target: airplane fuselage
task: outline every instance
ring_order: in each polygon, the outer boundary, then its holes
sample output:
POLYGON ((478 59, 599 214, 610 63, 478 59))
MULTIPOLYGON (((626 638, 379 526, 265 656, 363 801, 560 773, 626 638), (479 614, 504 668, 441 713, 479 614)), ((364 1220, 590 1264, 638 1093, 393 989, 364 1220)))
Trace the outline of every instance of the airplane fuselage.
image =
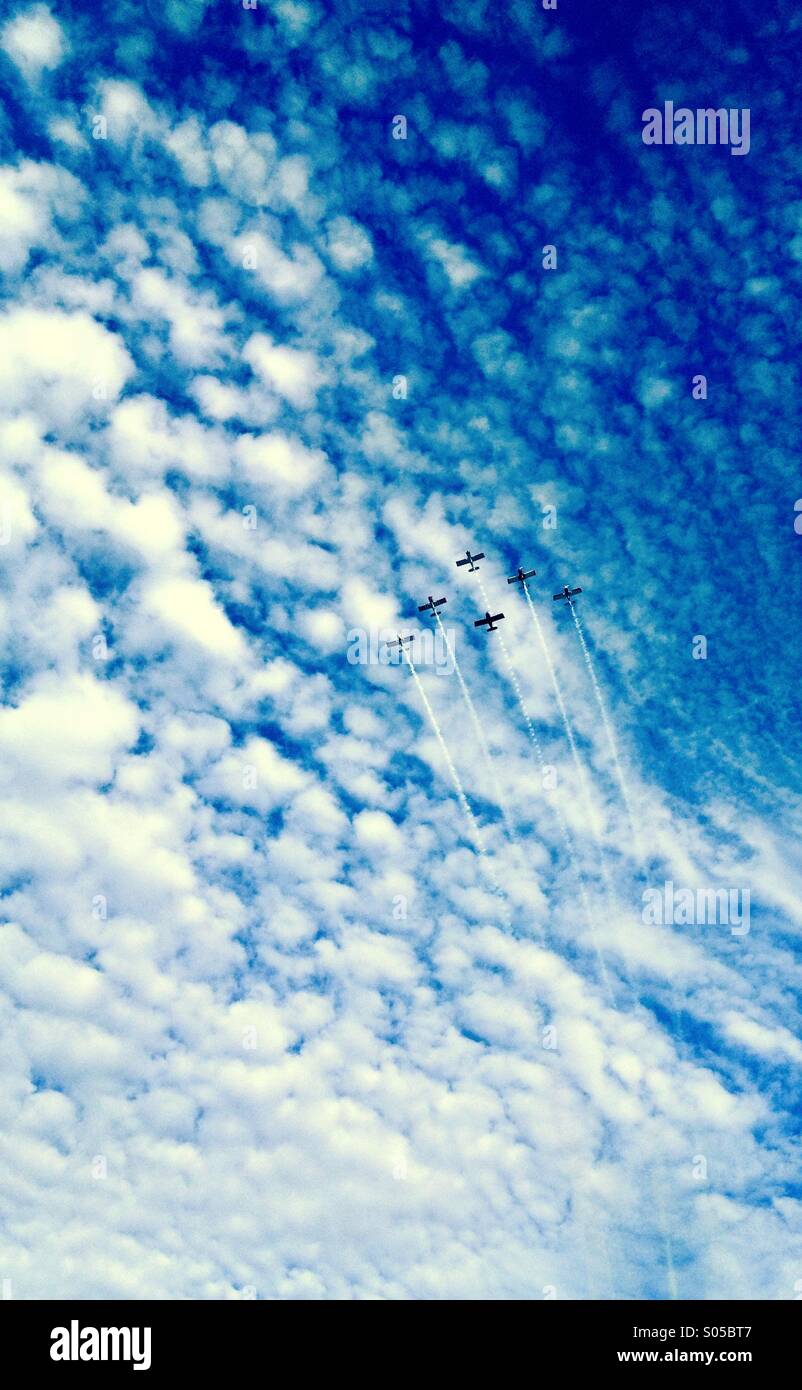
POLYGON ((485 627, 488 632, 497 630, 497 623, 504 618, 504 613, 499 613, 492 615, 486 610, 485 617, 474 622, 475 627, 485 627))
POLYGON ((467 564, 469 567, 469 572, 474 572, 480 567, 474 562, 484 558, 484 553, 480 552, 473 556, 468 549, 464 558, 457 560, 455 564, 459 567, 467 564))

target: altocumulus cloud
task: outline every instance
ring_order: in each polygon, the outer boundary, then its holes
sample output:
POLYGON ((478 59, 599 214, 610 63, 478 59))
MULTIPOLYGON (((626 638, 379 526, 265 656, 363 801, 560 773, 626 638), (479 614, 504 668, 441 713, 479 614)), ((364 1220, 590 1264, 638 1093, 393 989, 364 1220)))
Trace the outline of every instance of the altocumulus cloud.
MULTIPOLYGON (((801 877, 797 770, 789 753, 800 642, 777 611, 796 609, 793 354, 800 261, 799 208, 784 195, 797 152, 782 128, 767 133, 765 71, 717 5, 700 56, 670 6, 644 18, 627 3, 607 22, 510 1, 500 10, 449 2, 435 19, 413 5, 380 17, 310 2, 215 6, 181 0, 147 9, 122 0, 98 24, 77 4, 18 6, 0 28, 5 107, 0 185, 0 496, 4 704, 0 712, 1 847, 0 1271, 20 1297, 264 1298, 793 1297, 802 1258, 794 1156, 801 877), (454 678, 420 672, 488 852, 480 855, 414 684, 403 666, 349 664, 347 631, 399 626, 432 591, 448 593, 461 667, 488 733, 492 779, 454 678), (753 107, 750 159, 713 149, 644 149, 639 114, 676 83, 680 102, 753 107), (750 886, 751 931, 641 920, 642 890, 670 879, 679 886, 750 886), (505 640, 552 780, 544 781, 498 646, 472 640, 481 594, 452 561, 470 545, 487 551, 481 577, 494 604, 505 601, 505 640), (568 579, 583 586, 583 618, 619 740, 637 832, 634 836, 570 615, 541 602, 568 579), (575 762, 525 602, 503 582, 521 560, 539 569, 533 593, 576 737, 575 762), (709 377, 708 398, 692 398, 693 374, 709 377)), ((776 34, 751 36, 794 90, 776 34)))

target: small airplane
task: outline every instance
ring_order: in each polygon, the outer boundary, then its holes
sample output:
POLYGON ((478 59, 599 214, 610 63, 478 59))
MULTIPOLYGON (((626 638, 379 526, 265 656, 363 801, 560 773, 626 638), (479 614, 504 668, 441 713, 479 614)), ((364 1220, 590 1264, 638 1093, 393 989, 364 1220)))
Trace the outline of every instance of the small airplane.
POLYGON ((466 565, 470 566, 469 572, 473 572, 479 568, 475 562, 486 557, 483 552, 473 555, 468 549, 465 558, 459 559, 455 562, 458 567, 466 565))
POLYGON ((571 590, 568 585, 564 585, 562 591, 553 595, 554 602, 564 599, 569 606, 572 606, 573 595, 574 596, 582 592, 582 589, 578 587, 571 590))
POLYGON ((389 647, 398 646, 402 653, 406 649, 406 644, 414 641, 414 634, 403 637, 399 634, 396 639, 389 640, 386 644, 389 647))
POLYGON ((504 619, 505 614, 499 613, 492 615, 487 610, 485 617, 474 622, 474 627, 486 627, 488 632, 497 630, 496 625, 498 621, 504 619))
POLYGON ((447 602, 446 596, 436 600, 430 595, 427 603, 418 606, 418 612, 430 610, 434 613, 436 609, 447 602))
POLYGON ((520 566, 515 575, 507 579, 508 585, 518 581, 523 585, 526 580, 536 575, 536 570, 525 572, 520 566))

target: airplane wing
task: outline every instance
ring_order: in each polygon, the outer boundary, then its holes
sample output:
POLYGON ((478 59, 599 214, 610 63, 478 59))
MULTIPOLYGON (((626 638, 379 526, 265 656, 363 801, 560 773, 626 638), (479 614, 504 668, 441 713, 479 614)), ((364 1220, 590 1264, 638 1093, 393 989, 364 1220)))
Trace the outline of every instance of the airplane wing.
POLYGON ((466 557, 456 561, 456 566, 463 566, 469 563, 468 558, 466 557))
POLYGON ((578 594, 582 592, 582 588, 578 587, 571 590, 571 594, 578 594))
POLYGON ((485 558, 484 552, 481 552, 472 557, 474 561, 479 560, 485 558))
POLYGON ((488 625, 491 620, 487 618, 484 618, 480 620, 475 620, 474 626, 477 627, 484 626, 488 625))
POLYGON ((561 599, 565 596, 562 592, 553 595, 553 599, 556 601, 561 599))

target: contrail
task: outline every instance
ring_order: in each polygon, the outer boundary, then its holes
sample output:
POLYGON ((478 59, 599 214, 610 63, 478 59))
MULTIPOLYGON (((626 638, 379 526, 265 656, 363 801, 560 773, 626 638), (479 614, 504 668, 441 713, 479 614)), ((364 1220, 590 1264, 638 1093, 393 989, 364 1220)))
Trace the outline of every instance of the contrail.
POLYGON ((456 794, 481 860, 495 892, 502 901, 506 924, 511 929, 511 920, 505 904, 505 898, 486 848, 483 836, 465 793, 458 773, 437 720, 409 652, 402 644, 401 649, 406 660, 447 766, 456 794))
MULTIPOLYGON (((605 703, 579 617, 574 605, 569 604, 589 674, 613 759, 621 794, 624 801, 632 835, 634 848, 642 871, 645 867, 634 815, 626 781, 619 758, 614 734, 605 703)), ((676 985, 670 983, 669 988, 673 1018, 673 1041, 677 1044, 685 1041, 685 1036, 678 999, 678 993, 676 985)), ((622 960, 624 972, 630 985, 632 984, 625 965, 622 960)), ((675 1282, 674 1269, 669 1269, 670 1280, 675 1282)))
POLYGON ((597 846, 602 873, 609 891, 609 879, 604 861, 602 844, 593 823, 592 806, 586 773, 577 748, 573 730, 567 711, 543 629, 529 592, 527 584, 524 580, 522 585, 532 620, 536 630, 547 666, 567 739, 585 802, 590 828, 597 846))
POLYGON ((578 773, 583 782, 585 781, 584 772, 579 759, 572 728, 569 719, 543 630, 526 583, 524 580, 522 585, 533 623, 537 632, 550 676, 565 730, 578 773))
MULTIPOLYGON (((589 926, 601 977, 606 992, 611 1002, 613 998, 602 953, 598 943, 596 931, 583 877, 576 858, 571 837, 559 806, 555 800, 554 813, 559 826, 569 860, 577 877, 585 918, 589 926)), ((507 671, 531 740, 535 749, 541 771, 545 775, 548 765, 545 760, 542 748, 527 708, 502 632, 498 629, 497 634, 507 671)), ((489 601, 483 583, 479 580, 479 584, 486 607, 489 612, 489 601)))
POLYGON ((620 789, 626 808, 637 856, 641 859, 640 843, 628 789, 619 757, 615 738, 602 693, 580 621, 575 607, 573 603, 569 605, 592 685, 612 756, 620 789))
POLYGON ((584 1248, 584 1263, 587 1282, 588 1296, 592 1301, 598 1301, 605 1296, 611 1299, 615 1298, 616 1277, 611 1258, 605 1223, 606 1213, 596 1201, 592 1202, 575 1192, 573 1199, 573 1206, 577 1216, 577 1227, 580 1240, 584 1248), (606 1268, 607 1276, 607 1289, 600 1293, 598 1279, 594 1271, 593 1250, 600 1255, 606 1268))
POLYGON ((462 674, 455 652, 450 643, 439 612, 435 608, 434 615, 448 653, 453 663, 463 699, 469 714, 485 765, 492 781, 495 794, 507 836, 511 842, 515 843, 515 833, 506 808, 504 795, 500 786, 485 733, 473 701, 462 674))
MULTIPOLYGON (((572 727, 569 719, 543 630, 525 580, 522 585, 547 666, 576 769, 582 785, 585 801, 589 801, 587 780, 577 749, 572 727)), ((635 845, 639 856, 638 842, 631 805, 612 729, 590 655, 574 605, 570 604, 571 609, 613 757, 623 798, 626 806, 635 845)), ((659 1226, 665 1250, 666 1273, 669 1295, 673 1301, 678 1297, 676 1272, 674 1266, 672 1237, 662 1185, 655 1172, 653 1179, 659 1226)), ((599 854, 602 871, 609 898, 610 883, 603 857, 603 850, 598 835, 593 831, 599 854)), ((634 987, 625 964, 622 960, 625 978, 630 989, 634 992, 634 987)))
MULTIPOLYGON (((577 747, 572 725, 569 717, 543 628, 524 579, 522 584, 532 621, 536 630, 550 677, 564 729, 581 789, 589 826, 596 848, 601 876, 604 884, 608 907, 611 917, 615 914, 612 885, 606 861, 603 843, 594 822, 592 803, 587 775, 577 747)), ((622 969, 628 984, 633 985, 625 962, 622 958, 622 969)))
POLYGON ((654 1170, 652 1175, 652 1186, 655 1197, 658 1215, 658 1223, 664 1242, 666 1253, 666 1274, 670 1300, 678 1300, 678 1289, 677 1280, 673 1257, 673 1245, 670 1221, 667 1215, 665 1201, 665 1188, 654 1170))
MULTIPOLYGON (((640 844, 628 790, 618 753, 616 741, 593 663, 575 606, 571 603, 570 608, 592 685, 612 756, 622 797, 625 804, 637 857, 641 859, 640 844)), ((673 1301, 678 1298, 677 1278, 674 1263, 671 1223, 666 1210, 665 1189, 656 1172, 653 1175, 653 1187, 658 1215, 658 1223, 664 1243, 666 1262, 666 1274, 669 1296, 673 1301)), ((675 1027, 674 1042, 678 1041, 676 1032, 682 1033, 676 1005, 673 1010, 675 1027)))
MULTIPOLYGON (((535 749, 541 769, 544 775, 548 766, 545 760, 541 745, 529 714, 520 686, 517 675, 512 664, 502 632, 498 629, 498 639, 504 658, 509 677, 515 693, 531 740, 535 749)), ((556 811, 573 861, 574 856, 569 834, 558 807, 556 811)), ((488 612, 489 602, 483 582, 479 580, 479 586, 488 612)))

